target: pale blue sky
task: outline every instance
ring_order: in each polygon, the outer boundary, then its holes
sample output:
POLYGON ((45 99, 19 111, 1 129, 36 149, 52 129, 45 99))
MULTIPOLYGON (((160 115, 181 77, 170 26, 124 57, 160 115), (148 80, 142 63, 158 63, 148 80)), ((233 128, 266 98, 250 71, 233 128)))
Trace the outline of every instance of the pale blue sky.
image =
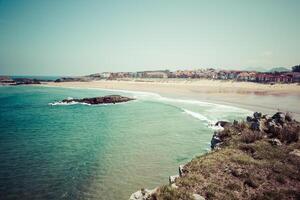
POLYGON ((110 0, 104 1, 80 0, 0 0, 0 74, 17 75, 81 75, 104 71, 131 71, 161 69, 168 69, 173 70, 181 68, 191 69, 204 67, 235 68, 270 68, 274 66, 289 66, 300 64, 300 0, 294 0, 209 0, 205 1, 201 0, 169 0, 110 0))

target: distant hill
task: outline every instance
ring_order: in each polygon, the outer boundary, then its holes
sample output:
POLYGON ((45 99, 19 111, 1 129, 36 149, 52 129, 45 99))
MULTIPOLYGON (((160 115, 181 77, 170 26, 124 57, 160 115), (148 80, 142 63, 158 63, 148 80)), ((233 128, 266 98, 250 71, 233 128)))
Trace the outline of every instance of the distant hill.
POLYGON ((259 67, 248 67, 243 69, 249 71, 265 72, 282 72, 291 71, 291 69, 283 67, 276 67, 269 69, 267 69, 259 67))
POLYGON ((276 67, 271 69, 267 72, 283 72, 290 71, 292 70, 284 67, 276 67))

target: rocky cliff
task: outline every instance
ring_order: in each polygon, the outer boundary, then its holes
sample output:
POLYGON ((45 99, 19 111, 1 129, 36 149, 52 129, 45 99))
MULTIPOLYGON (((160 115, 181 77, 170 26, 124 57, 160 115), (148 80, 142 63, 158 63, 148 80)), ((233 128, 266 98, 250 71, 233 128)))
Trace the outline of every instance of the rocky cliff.
POLYGON ((241 199, 251 199, 255 200, 272 199, 300 199, 300 143, 299 141, 300 123, 294 120, 289 114, 279 112, 271 116, 255 112, 253 116, 246 117, 245 121, 229 123, 220 122, 224 129, 214 133, 211 143, 212 151, 201 156, 195 158, 184 166, 179 167, 179 175, 170 177, 170 184, 159 187, 150 193, 145 192, 143 196, 134 199, 147 199, 151 200, 170 199, 218 199, 222 200, 241 199))

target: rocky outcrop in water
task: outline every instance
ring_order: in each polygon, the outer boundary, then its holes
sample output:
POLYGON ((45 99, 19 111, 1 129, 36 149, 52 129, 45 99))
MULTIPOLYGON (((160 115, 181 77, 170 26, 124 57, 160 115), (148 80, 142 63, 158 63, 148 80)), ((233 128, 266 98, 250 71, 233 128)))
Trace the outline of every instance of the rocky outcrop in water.
POLYGON ((126 102, 133 100, 135 100, 133 98, 125 97, 118 95, 108 95, 110 96, 98 97, 89 98, 77 99, 66 99, 62 100, 62 103, 70 103, 74 102, 90 104, 94 105, 95 104, 113 104, 117 103, 126 102))
POLYGON ((0 76, 0 84, 3 85, 24 85, 37 84, 41 84, 40 80, 28 78, 12 78, 8 76, 0 76))

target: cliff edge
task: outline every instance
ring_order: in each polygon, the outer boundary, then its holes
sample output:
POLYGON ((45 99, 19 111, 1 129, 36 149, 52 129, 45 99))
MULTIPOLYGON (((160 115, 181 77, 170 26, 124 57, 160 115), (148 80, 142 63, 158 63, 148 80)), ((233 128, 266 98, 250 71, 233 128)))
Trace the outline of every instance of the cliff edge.
POLYGON ((170 177, 170 184, 159 187, 150 193, 145 192, 139 199, 160 200, 171 199, 178 199, 187 200, 194 199, 198 200, 206 199, 223 200, 242 199, 261 200, 270 199, 274 200, 291 199, 300 199, 300 140, 299 142, 300 123, 292 118, 290 114, 279 112, 271 116, 255 112, 253 117, 247 117, 245 121, 229 123, 222 122, 223 130, 214 132, 211 142, 212 151, 208 153, 195 158, 184 166, 179 166, 179 175, 170 177))

